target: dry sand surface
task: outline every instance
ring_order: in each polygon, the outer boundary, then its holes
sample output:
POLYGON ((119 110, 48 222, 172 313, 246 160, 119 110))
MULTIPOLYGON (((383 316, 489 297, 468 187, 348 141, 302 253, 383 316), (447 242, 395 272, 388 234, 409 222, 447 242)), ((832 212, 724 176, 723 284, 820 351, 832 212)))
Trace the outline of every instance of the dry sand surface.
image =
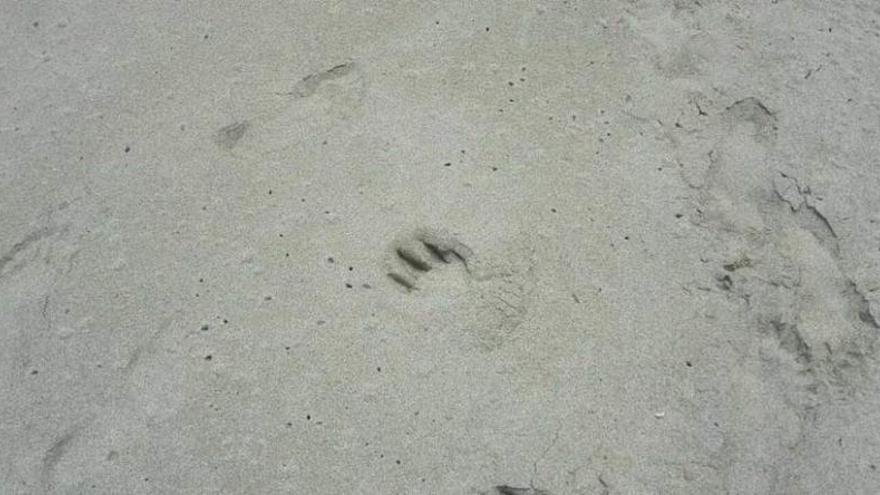
POLYGON ((626 494, 880 494, 880 3, 874 0, 656 0, 507 2, 214 1, 0 1, 0 494, 436 494, 497 495, 626 494))

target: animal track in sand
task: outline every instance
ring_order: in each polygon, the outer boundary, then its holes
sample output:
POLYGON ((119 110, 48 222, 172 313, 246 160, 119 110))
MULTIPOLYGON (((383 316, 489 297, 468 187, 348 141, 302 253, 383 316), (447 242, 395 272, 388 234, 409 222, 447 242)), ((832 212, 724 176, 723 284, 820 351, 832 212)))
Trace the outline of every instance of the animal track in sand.
POLYGON ((531 250, 515 243, 504 250, 503 256, 483 257, 453 236, 442 231, 420 228, 392 243, 387 253, 387 275, 406 295, 415 298, 410 302, 433 313, 439 308, 455 315, 452 324, 476 339, 477 345, 481 350, 493 350, 515 336, 515 330, 521 326, 528 313, 529 301, 533 286, 533 254, 531 250))
POLYGON ((414 235, 402 241, 398 241, 394 247, 394 253, 397 259, 397 266, 387 273, 390 278, 408 291, 417 290, 417 282, 421 275, 430 271, 436 267, 453 263, 460 263, 470 274, 469 260, 473 261, 473 254, 472 250, 451 236, 446 236, 423 229, 419 229, 414 235))

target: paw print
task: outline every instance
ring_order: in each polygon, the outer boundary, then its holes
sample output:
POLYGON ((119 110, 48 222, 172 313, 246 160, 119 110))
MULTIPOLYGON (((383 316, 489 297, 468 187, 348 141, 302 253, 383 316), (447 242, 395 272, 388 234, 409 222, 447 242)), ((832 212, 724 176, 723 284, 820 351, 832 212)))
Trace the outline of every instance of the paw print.
POLYGON ((394 253, 396 257, 396 263, 388 273, 389 278, 401 286, 407 291, 418 290, 417 283, 422 275, 436 268, 455 263, 462 264, 466 271, 470 272, 469 262, 473 262, 473 254, 472 250, 452 237, 421 229, 412 236, 396 243, 394 247, 394 253))
POLYGON ((440 309, 455 316, 446 322, 447 329, 467 334, 479 349, 486 351, 496 349, 515 336, 527 317, 533 286, 534 254, 529 247, 513 241, 494 256, 483 257, 453 236, 443 231, 421 228, 393 242, 386 254, 386 274, 405 297, 413 297, 406 303, 409 311, 434 313, 440 309))

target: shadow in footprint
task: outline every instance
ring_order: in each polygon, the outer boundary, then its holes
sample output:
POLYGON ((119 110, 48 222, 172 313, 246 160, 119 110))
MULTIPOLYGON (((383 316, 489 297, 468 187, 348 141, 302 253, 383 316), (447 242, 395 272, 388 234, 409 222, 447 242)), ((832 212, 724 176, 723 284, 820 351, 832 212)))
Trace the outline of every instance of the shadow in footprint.
POLYGON ((417 290, 417 281, 421 274, 431 271, 437 265, 445 265, 455 262, 461 263, 466 271, 470 272, 469 261, 473 256, 473 252, 467 246, 448 236, 421 230, 410 238, 398 243, 394 250, 398 263, 388 274, 389 278, 404 288, 408 291, 417 290))

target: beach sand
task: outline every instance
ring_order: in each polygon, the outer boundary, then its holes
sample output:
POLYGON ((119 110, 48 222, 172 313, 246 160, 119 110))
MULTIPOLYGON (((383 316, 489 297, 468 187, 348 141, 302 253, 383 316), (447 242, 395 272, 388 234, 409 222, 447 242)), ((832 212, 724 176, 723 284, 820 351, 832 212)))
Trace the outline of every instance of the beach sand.
POLYGON ((871 1, 810 0, 798 1, 652 0, 567 2, 108 2, 2 2, 0 12, 0 494, 214 493, 552 495, 571 494, 880 494, 880 136, 880 9, 871 1))

